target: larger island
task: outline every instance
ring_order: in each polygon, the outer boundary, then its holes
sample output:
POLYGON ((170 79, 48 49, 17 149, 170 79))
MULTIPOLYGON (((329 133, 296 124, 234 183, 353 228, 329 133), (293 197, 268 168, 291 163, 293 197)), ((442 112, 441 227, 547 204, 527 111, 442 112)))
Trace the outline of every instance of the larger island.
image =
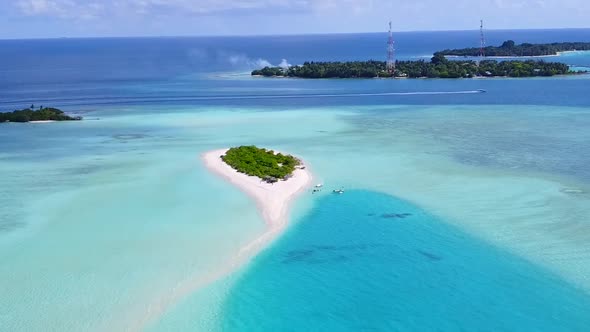
POLYGON ((451 61, 438 52, 429 62, 423 60, 415 61, 397 61, 394 72, 388 71, 386 62, 382 61, 324 62, 306 62, 301 66, 281 67, 267 67, 252 71, 252 76, 279 77, 315 78, 374 78, 383 77, 432 78, 462 78, 485 77, 527 77, 577 74, 570 70, 568 65, 563 63, 527 60, 523 61, 505 61, 485 60, 479 61, 467 60, 451 61))
MULTIPOLYGON (((302 66, 268 67, 252 71, 252 76, 310 78, 389 78, 393 77, 406 78, 463 78, 486 77, 526 77, 584 74, 580 71, 572 71, 567 64, 556 62, 548 62, 541 60, 514 60, 498 61, 481 57, 477 61, 472 59, 450 60, 446 56, 457 56, 474 57, 482 55, 482 48, 466 48, 439 51, 434 54, 430 61, 421 60, 413 61, 396 61, 393 71, 384 61, 317 62, 305 62, 302 66)), ((508 40, 498 47, 489 46, 483 49, 483 55, 488 56, 499 56, 508 57, 556 55, 560 52, 583 50, 590 50, 590 43, 581 42, 569 43, 534 44, 525 43, 518 45, 513 40, 508 40)))
MULTIPOLYGON (((590 42, 566 42, 556 43, 534 44, 528 43, 516 44, 513 40, 508 40, 499 46, 488 46, 482 49, 485 56, 502 57, 542 56, 546 56, 557 55, 562 52, 579 51, 586 51, 590 50, 590 42)), ((466 56, 471 57, 480 56, 482 48, 465 48, 461 49, 449 49, 434 53, 448 56, 466 56)))

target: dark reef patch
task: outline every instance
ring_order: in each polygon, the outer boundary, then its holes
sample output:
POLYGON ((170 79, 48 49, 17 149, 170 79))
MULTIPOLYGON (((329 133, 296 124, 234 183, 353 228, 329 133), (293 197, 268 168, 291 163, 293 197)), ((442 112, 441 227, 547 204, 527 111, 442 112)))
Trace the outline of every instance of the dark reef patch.
POLYGON ((382 246, 379 244, 352 244, 350 245, 314 245, 307 249, 300 249, 288 251, 284 256, 284 258, 280 261, 285 264, 300 262, 303 262, 311 264, 346 261, 352 259, 353 257, 363 255, 367 250, 382 246))
POLYGON ((131 140, 140 139, 148 137, 148 135, 142 134, 118 134, 111 136, 115 139, 120 140, 131 140))
POLYGON ((421 250, 417 250, 418 253, 432 261, 438 261, 442 260, 442 257, 432 253, 425 251, 421 250))
POLYGON ((386 219, 404 219, 412 215, 411 213, 385 213, 387 214, 383 214, 379 217, 386 219))

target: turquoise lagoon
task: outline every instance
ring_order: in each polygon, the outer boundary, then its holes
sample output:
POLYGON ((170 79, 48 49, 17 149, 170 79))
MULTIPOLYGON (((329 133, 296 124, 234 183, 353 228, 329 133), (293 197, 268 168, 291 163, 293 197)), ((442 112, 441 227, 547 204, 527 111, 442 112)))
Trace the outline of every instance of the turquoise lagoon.
POLYGON ((390 106, 282 110, 278 112, 250 109, 181 109, 136 114, 134 109, 120 115, 93 113, 102 120, 72 123, 9 125, 6 132, 18 135, 26 129, 29 140, 13 144, 32 146, 32 150, 3 155, 3 171, 20 174, 3 182, 14 187, 2 200, 12 206, 10 218, 24 221, 4 228, 3 257, 3 297, 3 324, 13 330, 41 330, 50 324, 55 329, 139 329, 150 326, 155 330, 257 330, 255 323, 273 331, 286 321, 296 330, 310 324, 328 329, 412 329, 439 326, 444 330, 475 327, 496 316, 499 323, 489 328, 512 330, 525 322, 533 330, 545 325, 578 331, 590 316, 585 293, 588 252, 582 244, 588 236, 579 218, 589 214, 587 186, 567 172, 585 176, 583 156, 572 156, 568 151, 586 143, 582 131, 548 130, 578 119, 576 126, 587 126, 585 109, 518 107, 519 112, 512 115, 499 106, 390 106), (241 248, 265 229, 251 202, 233 187, 208 173, 200 163, 199 154, 217 147, 235 145, 245 141, 305 156, 319 182, 348 190, 343 196, 305 194, 296 204, 290 231, 251 263, 211 285, 201 283, 224 266, 241 248), (536 142, 525 147, 532 155, 522 158, 521 146, 508 144, 526 128, 534 133, 536 142), (551 155, 535 154, 535 147, 547 151, 547 139, 557 145, 551 155), (347 311, 371 303, 378 307, 354 314, 347 311), (277 301, 288 303, 283 311, 269 311, 277 301), (555 157, 569 162, 562 170, 555 157), (439 313, 427 320, 429 309, 439 313), (411 213, 407 218, 386 215, 411 213))
POLYGON ((433 331, 479 330, 483 331, 521 330, 580 331, 590 324, 588 309, 590 298, 557 278, 537 269, 532 265, 473 239, 412 205, 387 195, 368 191, 354 190, 342 195, 329 195, 321 198, 314 209, 283 239, 253 262, 251 268, 240 276, 221 312, 221 317, 227 317, 219 327, 220 331, 248 331, 265 330, 298 331, 310 328, 328 331, 433 331))
MULTIPOLYGON (((349 112, 333 111, 343 126, 332 128, 324 118, 322 133, 288 148, 310 160, 315 174, 330 188, 344 186, 347 191, 343 196, 328 193, 303 197, 296 208, 292 226, 286 235, 239 272, 188 298, 150 330, 157 331, 197 329, 214 331, 299 330, 310 328, 320 330, 496 330, 582 331, 588 323, 587 266, 588 252, 584 247, 586 225, 573 221, 589 212, 587 185, 566 175, 567 170, 551 169, 553 176, 547 176, 556 156, 563 158, 585 138, 569 133, 561 136, 548 129, 584 114, 585 110, 563 110, 520 107, 517 115, 497 107, 413 107, 361 108, 349 112), (533 155, 523 158, 520 146, 509 144, 527 128, 534 132, 536 142, 525 147, 533 155), (533 154, 535 147, 547 151, 547 138, 562 149, 550 155, 533 154), (547 167, 546 172, 521 170, 534 168, 526 163, 547 167), (401 197, 420 203, 420 207, 394 197, 401 197), (501 142, 493 142, 501 132, 501 142), (456 123, 447 124, 450 116, 456 123)), ((575 160, 570 160, 568 170, 575 166, 575 160)))
MULTIPOLYGON (((24 103, 50 104, 85 115, 86 122, 1 125, 0 132, 0 331, 108 331, 131 330, 169 331, 352 330, 391 330, 584 331, 590 322, 590 170, 590 109, 587 76, 542 79, 313 81, 258 79, 234 75, 217 76, 223 60, 186 58, 178 55, 200 43, 217 45, 215 40, 164 39, 127 41, 130 49, 121 48, 119 40, 84 40, 52 41, 9 42, 0 52, 6 67, 0 66, 0 107, 8 109, 24 103), (250 199, 235 188, 207 172, 198 157, 205 151, 240 144, 257 144, 303 156, 326 189, 321 194, 304 193, 293 205, 289 230, 250 261, 228 266, 242 247, 260 235, 266 228, 250 199), (52 66, 45 69, 27 68, 27 56, 17 59, 2 51, 45 48, 52 66), (110 46, 121 51, 103 60, 88 50, 110 46), (68 60, 71 52, 93 65, 76 69, 68 60), (168 50, 156 67, 152 58, 162 48, 168 50), (421 92, 416 95, 384 95, 391 92, 421 92), (344 187, 344 195, 332 195, 329 190, 344 187), (119 70, 105 71, 107 64, 119 70), (470 93, 483 88, 488 93, 470 93), (185 72, 197 68, 194 75, 185 72)), ((312 37, 310 42, 342 47, 378 40, 374 35, 312 37)), ((286 49, 263 49, 268 39, 242 39, 241 50, 254 59, 261 48, 275 63, 286 49)), ((533 41, 542 41, 547 32, 517 32, 533 41)), ((306 54, 328 59, 326 49, 310 47, 306 54)), ((572 64, 590 66, 589 58, 577 54, 572 64)), ((404 36, 408 42, 424 37, 441 39, 426 33, 404 36)), ((448 33, 447 39, 467 41, 468 35, 448 33)), ((296 63, 301 55, 295 46, 288 51, 296 63)), ((428 53, 417 46, 408 56, 428 53)), ((292 36, 294 46, 308 41, 292 36)), ((357 53, 358 58, 374 57, 372 53, 357 53)))

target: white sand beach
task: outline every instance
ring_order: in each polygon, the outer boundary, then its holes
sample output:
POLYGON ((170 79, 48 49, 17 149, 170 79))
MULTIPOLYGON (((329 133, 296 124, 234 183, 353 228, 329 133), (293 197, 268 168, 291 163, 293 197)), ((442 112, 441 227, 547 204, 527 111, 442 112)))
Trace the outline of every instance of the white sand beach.
POLYGON ((225 179, 236 186, 255 200, 262 216, 270 229, 283 228, 287 221, 287 213, 289 204, 298 193, 310 186, 312 177, 307 168, 303 169, 296 169, 293 174, 293 177, 286 181, 282 181, 272 184, 267 183, 256 177, 243 174, 238 172, 225 163, 220 157, 226 153, 227 149, 209 151, 202 156, 206 166, 209 170, 225 179))

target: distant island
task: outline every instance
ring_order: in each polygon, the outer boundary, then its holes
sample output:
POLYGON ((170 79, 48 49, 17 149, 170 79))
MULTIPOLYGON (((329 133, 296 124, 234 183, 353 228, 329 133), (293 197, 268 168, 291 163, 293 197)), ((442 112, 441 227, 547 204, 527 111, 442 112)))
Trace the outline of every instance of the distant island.
POLYGON ((267 182, 272 183, 282 180, 286 180, 291 177, 296 167, 302 163, 296 158, 290 155, 286 155, 262 148, 254 146, 242 146, 230 148, 221 158, 224 162, 239 172, 248 175, 257 177, 267 182))
POLYGON ((60 109, 40 106, 39 108, 35 110, 35 106, 31 104, 31 107, 24 109, 11 112, 0 113, 0 123, 5 122, 16 122, 23 123, 27 122, 46 121, 66 121, 81 120, 81 117, 73 117, 66 114, 62 111, 60 109))
MULTIPOLYGON (((574 51, 586 51, 590 50, 590 42, 567 42, 557 43, 535 44, 528 43, 516 44, 511 40, 507 40, 499 47, 489 46, 484 48, 484 56, 505 57, 538 56, 544 56, 557 55, 561 52, 574 51)), ((461 49, 449 49, 434 53, 446 56, 457 56, 474 57, 480 55, 480 48, 465 48, 461 49)))
POLYGON ((563 63, 527 60, 528 61, 505 61, 485 60, 479 61, 465 60, 453 61, 449 60, 441 53, 436 53, 429 62, 423 60, 415 61, 396 61, 395 73, 387 71, 386 62, 382 61, 322 62, 306 62, 301 66, 281 67, 267 67, 252 71, 252 76, 311 78, 370 78, 389 77, 412 78, 462 78, 485 77, 525 77, 548 76, 574 74, 579 73, 570 71, 568 65, 563 63))

